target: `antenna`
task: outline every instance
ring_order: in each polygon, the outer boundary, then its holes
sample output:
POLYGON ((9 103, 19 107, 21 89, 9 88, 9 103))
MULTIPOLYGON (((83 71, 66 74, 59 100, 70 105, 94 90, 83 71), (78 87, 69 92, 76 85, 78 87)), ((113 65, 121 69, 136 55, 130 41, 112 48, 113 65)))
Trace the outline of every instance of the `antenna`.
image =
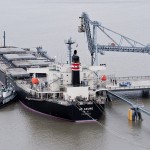
POLYGON ((6 47, 5 42, 5 38, 6 38, 5 34, 5 30, 3 35, 4 41, 4 49, 6 47))
POLYGON ((73 39, 70 37, 66 42, 65 40, 65 44, 69 45, 68 46, 68 51, 69 63, 71 66, 72 58, 72 50, 71 52, 72 48, 71 45, 75 43, 76 42, 71 40, 73 39))

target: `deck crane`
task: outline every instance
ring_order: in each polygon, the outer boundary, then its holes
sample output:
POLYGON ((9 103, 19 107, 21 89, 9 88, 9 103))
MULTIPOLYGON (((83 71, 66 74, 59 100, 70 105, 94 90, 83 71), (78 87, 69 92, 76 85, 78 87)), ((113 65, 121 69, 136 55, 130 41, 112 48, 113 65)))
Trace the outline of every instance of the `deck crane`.
POLYGON ((147 46, 143 44, 125 36, 118 33, 107 28, 103 26, 98 22, 96 21, 92 21, 90 20, 88 15, 84 12, 83 12, 80 18, 81 20, 81 24, 78 29, 79 32, 85 32, 86 34, 88 44, 88 48, 91 54, 91 65, 98 65, 98 53, 103 54, 104 54, 105 51, 109 51, 124 52, 144 53, 146 53, 150 54, 150 47, 148 44, 147 46), (109 45, 103 45, 97 44, 97 29, 98 29, 108 37, 113 43, 109 45), (112 33, 118 36, 119 36, 119 42, 117 42, 114 38, 113 39, 109 33, 112 33), (127 46, 123 46, 123 41, 127 41, 125 42, 129 45, 127 46), (93 26, 92 30, 91 27, 91 26, 93 26))

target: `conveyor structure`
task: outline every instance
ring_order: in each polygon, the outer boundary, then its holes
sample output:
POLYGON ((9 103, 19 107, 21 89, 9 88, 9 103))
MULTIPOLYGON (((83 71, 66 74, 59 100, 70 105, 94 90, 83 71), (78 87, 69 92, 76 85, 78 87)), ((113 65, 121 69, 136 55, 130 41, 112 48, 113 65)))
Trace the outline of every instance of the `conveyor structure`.
POLYGON ((80 18, 81 20, 81 24, 78 29, 79 32, 85 32, 86 34, 88 44, 88 48, 91 54, 91 65, 98 65, 98 53, 103 54, 104 54, 105 51, 126 52, 142 53, 146 53, 150 54, 150 47, 149 45, 145 45, 132 39, 127 37, 112 30, 101 25, 99 22, 90 20, 89 16, 84 12, 83 12, 80 18), (100 30, 112 43, 107 45, 97 44, 97 30, 100 30), (115 40, 111 35, 113 34, 118 37, 119 41, 115 40), (128 44, 124 45, 125 41, 128 44))
POLYGON ((131 109, 135 110, 133 111, 139 110, 144 113, 150 116, 150 112, 144 109, 140 106, 139 106, 124 98, 110 91, 107 91, 107 95, 111 95, 126 103, 130 105, 132 108, 131 109))

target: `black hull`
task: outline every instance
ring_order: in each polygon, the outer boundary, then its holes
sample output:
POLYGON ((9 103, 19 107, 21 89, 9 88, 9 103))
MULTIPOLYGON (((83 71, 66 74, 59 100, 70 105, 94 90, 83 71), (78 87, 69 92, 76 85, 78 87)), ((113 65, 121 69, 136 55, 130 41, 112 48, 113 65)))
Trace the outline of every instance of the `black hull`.
MULTIPOLYGON (((74 104, 70 105, 64 105, 50 101, 44 101, 28 100, 27 98, 29 95, 29 93, 27 93, 21 88, 17 86, 13 79, 8 77, 8 82, 11 82, 15 88, 15 91, 16 89, 18 99, 26 106, 31 109, 44 114, 48 115, 65 119, 72 121, 89 121, 98 120, 102 115, 104 110, 105 104, 100 104, 100 105, 93 103, 89 104, 79 105, 79 106, 74 104)), ((6 74, 1 71, 0 70, 1 81, 4 82, 6 74)))
POLYGON ((17 101, 17 97, 15 97, 10 101, 8 102, 3 104, 1 101, 0 105, 0 109, 1 109, 17 101))
POLYGON ((79 106, 72 105, 66 106, 52 102, 44 101, 39 101, 29 100, 23 99, 25 100, 20 100, 24 105, 31 109, 44 114, 52 116, 69 120, 74 121, 85 121, 89 120, 94 121, 99 119, 103 113, 104 109, 104 105, 102 105, 98 106, 102 109, 100 109, 94 104, 87 105, 87 104, 80 106, 80 108, 77 107, 79 106), (89 111, 86 110, 89 109, 89 111), (93 110, 90 110, 91 109, 93 110))

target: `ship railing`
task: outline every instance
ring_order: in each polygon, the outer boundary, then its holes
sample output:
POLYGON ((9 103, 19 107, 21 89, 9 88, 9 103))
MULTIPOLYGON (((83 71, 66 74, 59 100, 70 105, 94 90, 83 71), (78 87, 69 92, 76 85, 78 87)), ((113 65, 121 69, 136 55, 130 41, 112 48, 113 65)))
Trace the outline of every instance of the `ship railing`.
POLYGON ((44 99, 36 98, 35 96, 29 95, 31 96, 26 97, 26 99, 31 100, 41 101, 45 101, 47 99, 42 98, 44 99))
POLYGON ((45 101, 43 100, 52 101, 56 101, 54 102, 61 101, 59 100, 65 101, 63 100, 62 99, 59 95, 59 97, 56 97, 52 94, 56 94, 56 92, 54 93, 39 93, 41 92, 36 93, 35 91, 30 91, 30 95, 29 93, 27 97, 28 100, 32 100, 45 101))
POLYGON ((52 92, 50 88, 51 87, 42 87, 44 88, 38 87, 33 87, 31 84, 29 88, 29 89, 34 91, 38 93, 45 93, 43 92, 51 93, 52 92))

